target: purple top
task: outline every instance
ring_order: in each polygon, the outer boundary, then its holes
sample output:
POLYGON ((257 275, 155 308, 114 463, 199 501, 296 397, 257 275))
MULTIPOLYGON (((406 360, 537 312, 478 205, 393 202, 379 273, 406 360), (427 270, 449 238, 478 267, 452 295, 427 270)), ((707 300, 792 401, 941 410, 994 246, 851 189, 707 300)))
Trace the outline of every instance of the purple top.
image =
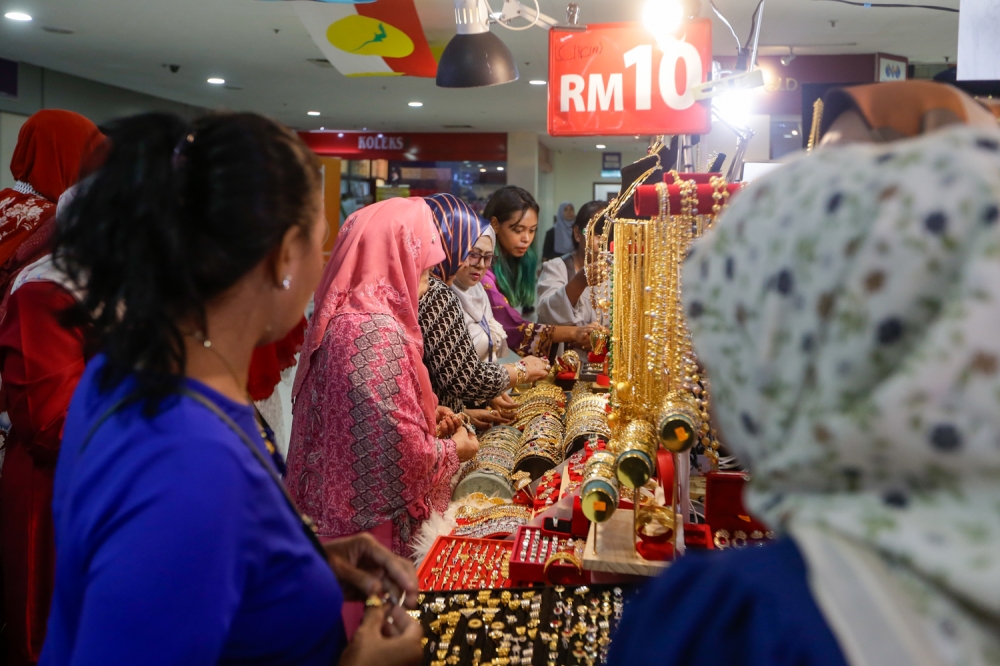
POLYGON ((507 335, 507 343, 509 348, 521 356, 532 355, 546 358, 550 352, 554 327, 525 320, 517 310, 510 305, 507 299, 499 289, 493 271, 489 269, 481 280, 490 302, 494 318, 501 324, 507 335))

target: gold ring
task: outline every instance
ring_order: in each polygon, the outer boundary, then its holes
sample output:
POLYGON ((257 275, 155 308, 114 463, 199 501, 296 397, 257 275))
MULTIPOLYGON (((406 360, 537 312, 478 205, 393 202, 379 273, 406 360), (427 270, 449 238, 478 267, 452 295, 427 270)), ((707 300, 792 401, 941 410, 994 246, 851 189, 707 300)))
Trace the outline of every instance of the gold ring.
POLYGON ((383 605, 383 600, 377 595, 371 595, 366 599, 365 604, 365 608, 381 608, 383 605))

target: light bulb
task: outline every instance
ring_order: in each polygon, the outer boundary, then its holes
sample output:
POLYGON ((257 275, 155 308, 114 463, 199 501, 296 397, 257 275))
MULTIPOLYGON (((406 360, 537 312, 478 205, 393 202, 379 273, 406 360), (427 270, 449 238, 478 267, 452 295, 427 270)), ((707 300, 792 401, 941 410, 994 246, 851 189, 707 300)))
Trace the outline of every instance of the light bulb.
POLYGON ((643 10, 643 22, 645 26, 658 40, 673 36, 680 30, 684 21, 684 8, 681 0, 647 0, 643 10))

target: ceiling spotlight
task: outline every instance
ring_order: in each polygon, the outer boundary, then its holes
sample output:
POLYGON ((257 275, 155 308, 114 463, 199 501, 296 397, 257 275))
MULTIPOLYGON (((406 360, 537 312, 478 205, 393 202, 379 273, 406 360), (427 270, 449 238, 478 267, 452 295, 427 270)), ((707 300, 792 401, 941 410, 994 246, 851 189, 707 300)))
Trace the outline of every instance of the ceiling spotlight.
POLYGON ((317 111, 307 111, 307 115, 312 116, 320 116, 321 114, 321 112, 317 111))
POLYGON ((497 171, 501 172, 505 171, 505 167, 501 166, 498 166, 497 169, 497 171))
POLYGON ((793 136, 797 136, 799 135, 799 131, 794 129, 791 131, 791 135, 793 136))
POLYGON ((797 57, 792 48, 793 47, 789 47, 790 53, 779 60, 783 66, 787 66, 791 64, 797 57))
POLYGON ((9 20, 26 22, 32 20, 32 16, 26 13, 16 11, 7 12, 4 16, 9 20))
POLYGON ((343 132, 339 132, 341 133, 338 133, 338 138, 342 138, 344 137, 344 133, 343 132))
POLYGON ((412 101, 408 103, 408 107, 418 108, 422 107, 424 103, 417 101, 412 101))
POLYGON ((537 80, 531 80, 530 79, 529 84, 535 86, 542 86, 547 85, 547 81, 543 80, 539 80, 535 79, 537 80))
POLYGON ((457 33, 448 43, 439 61, 436 81, 437 87, 456 88, 483 87, 507 83, 518 80, 519 72, 512 53, 504 43, 489 30, 489 7, 481 0, 454 0, 457 33))
POLYGON ((647 0, 643 10, 643 22, 648 31, 658 40, 674 35, 680 31, 685 19, 685 9, 682 0, 647 0))
POLYGON ((222 78, 213 77, 207 79, 207 83, 215 85, 223 85, 226 81, 222 78))
POLYGON ((482 173, 486 173, 487 169, 485 168, 481 168, 478 170, 482 173))
POLYGON ((596 148, 600 150, 606 149, 606 145, 604 144, 598 144, 597 143, 596 148))

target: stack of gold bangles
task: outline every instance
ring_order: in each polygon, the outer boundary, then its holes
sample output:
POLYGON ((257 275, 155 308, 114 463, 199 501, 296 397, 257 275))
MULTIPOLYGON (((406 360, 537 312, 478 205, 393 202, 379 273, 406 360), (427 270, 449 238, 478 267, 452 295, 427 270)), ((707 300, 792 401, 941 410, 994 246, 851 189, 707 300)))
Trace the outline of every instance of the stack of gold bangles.
POLYGON ((566 428, 563 444, 564 452, 567 457, 577 449, 581 439, 596 435, 606 439, 611 437, 611 429, 607 420, 607 406, 608 402, 606 396, 586 393, 572 394, 565 416, 566 428))
POLYGON ((514 460, 520 445, 522 434, 519 430, 508 426, 495 426, 481 436, 479 451, 471 464, 467 465, 463 472, 462 479, 474 472, 484 472, 498 476, 509 482, 511 473, 514 467, 514 460))
POLYGON ((584 473, 584 478, 581 489, 581 503, 583 512, 589 520, 600 523, 608 520, 618 507, 620 496, 620 487, 615 471, 615 457, 612 453, 605 451, 596 451, 587 462, 584 473))
POLYGON ((563 458, 562 440, 564 434, 562 422, 558 416, 550 413, 542 413, 531 421, 525 428, 514 464, 515 472, 527 460, 535 457, 543 459, 555 466, 562 462, 563 458))

